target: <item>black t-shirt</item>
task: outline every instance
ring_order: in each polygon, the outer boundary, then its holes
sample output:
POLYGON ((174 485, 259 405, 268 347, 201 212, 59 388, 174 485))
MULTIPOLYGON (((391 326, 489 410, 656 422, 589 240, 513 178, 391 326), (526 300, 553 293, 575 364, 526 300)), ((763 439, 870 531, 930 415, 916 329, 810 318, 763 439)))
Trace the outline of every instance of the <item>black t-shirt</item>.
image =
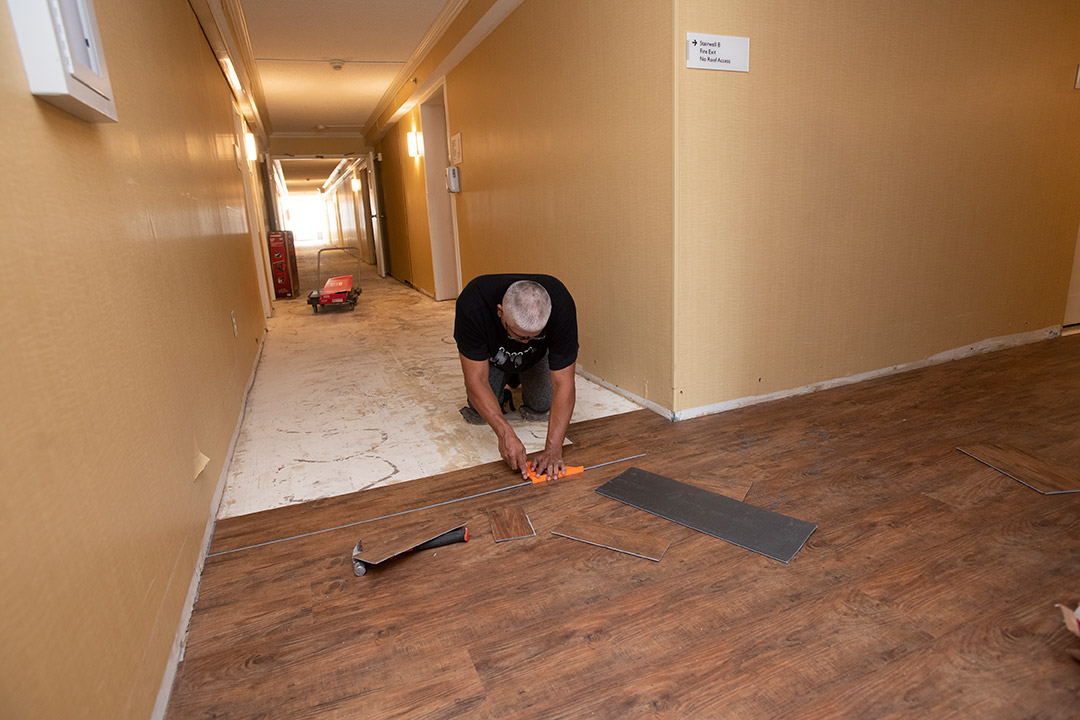
POLYGON ((508 372, 515 372, 527 369, 543 357, 545 351, 549 352, 549 366, 551 370, 559 370, 576 363, 578 344, 576 309, 572 296, 559 280, 549 275, 519 274, 480 275, 468 283, 457 298, 454 335, 460 353, 470 360, 487 361, 508 372), (552 310, 547 325, 540 334, 543 338, 524 343, 511 340, 498 315, 498 307, 510 285, 522 279, 537 282, 547 290, 552 302, 552 310))

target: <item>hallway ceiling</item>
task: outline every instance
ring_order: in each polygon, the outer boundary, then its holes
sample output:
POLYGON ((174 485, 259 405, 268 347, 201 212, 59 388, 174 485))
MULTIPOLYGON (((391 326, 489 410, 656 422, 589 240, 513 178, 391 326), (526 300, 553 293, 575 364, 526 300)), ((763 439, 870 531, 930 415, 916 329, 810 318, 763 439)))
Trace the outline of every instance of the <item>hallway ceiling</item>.
POLYGON ((340 162, 340 157, 316 158, 290 158, 278 156, 274 158, 279 161, 286 184, 290 193, 314 193, 320 190, 340 162))
MULTIPOLYGON (((300 137, 358 137, 393 81, 405 67, 448 0, 240 0, 264 96, 273 138, 300 137), (331 61, 341 61, 339 70, 331 66, 331 61)), ((336 165, 336 160, 319 163, 281 162, 289 189, 312 191, 320 186, 336 165), (324 168, 326 173, 316 181, 303 181, 324 168)))

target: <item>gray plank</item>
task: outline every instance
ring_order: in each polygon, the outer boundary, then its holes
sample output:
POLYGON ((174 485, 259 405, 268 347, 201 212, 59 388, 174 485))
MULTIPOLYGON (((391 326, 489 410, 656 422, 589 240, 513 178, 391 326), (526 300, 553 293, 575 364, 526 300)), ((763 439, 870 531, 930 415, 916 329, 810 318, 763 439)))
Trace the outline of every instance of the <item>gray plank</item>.
POLYGON ((595 490, 600 494, 747 549, 786 563, 792 559, 816 528, 816 524, 783 515, 636 468, 630 468, 595 490))

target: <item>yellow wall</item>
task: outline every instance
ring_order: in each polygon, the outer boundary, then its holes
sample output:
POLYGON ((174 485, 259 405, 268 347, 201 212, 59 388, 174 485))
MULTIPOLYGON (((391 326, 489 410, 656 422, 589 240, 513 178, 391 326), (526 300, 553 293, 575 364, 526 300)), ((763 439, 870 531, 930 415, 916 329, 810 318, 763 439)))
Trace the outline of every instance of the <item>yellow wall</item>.
POLYGON ((342 234, 338 206, 338 199, 336 195, 325 196, 324 204, 327 222, 328 240, 328 245, 339 246, 342 244, 341 239, 342 234))
MULTIPOLYGON (((1071 0, 997 0, 989 4, 836 0, 799 7, 777 0, 673 0, 667 3, 527 0, 446 76, 446 101, 451 134, 462 136, 461 191, 456 200, 463 282, 485 272, 536 271, 560 275, 578 299, 584 369, 675 413, 917 361, 991 338, 1041 330, 1061 323, 1080 216, 1080 92, 1072 88, 1080 52, 1080 6, 1071 0), (750 73, 686 69, 686 31, 751 37, 750 73)), ((403 182, 388 206, 423 200, 422 192, 403 182)), ((388 163, 401 179, 402 163, 391 153, 388 163)), ((445 49, 421 63, 433 67, 445 49)), ((397 100, 409 101, 407 82, 397 100)))
POLYGON ((579 361, 585 370, 665 407, 671 404, 673 226, 673 151, 674 103, 671 46, 672 9, 651 0, 525 1, 447 76, 446 103, 451 135, 461 133, 463 161, 460 165, 462 191, 456 198, 463 283, 480 274, 496 272, 539 272, 557 275, 569 288, 578 304, 581 346, 579 361))
POLYGON ((983 339, 1045 328, 1061 322, 1080 213, 1080 91, 1072 88, 1080 53, 1080 5, 1073 0, 1000 0, 984 3, 840 1, 802 4, 770 0, 680 0, 677 36, 679 134, 676 349, 676 410, 795 387, 920 359, 983 339), (685 69, 686 31, 751 37, 749 74, 685 69))
POLYGON ((342 245, 347 246, 359 247, 358 242, 358 236, 355 194, 351 187, 350 181, 348 179, 337 187, 335 194, 337 199, 337 212, 341 229, 342 245))
POLYGON ((119 116, 118 124, 88 124, 30 96, 7 10, 0 11, 0 135, 6 139, 0 185, 0 216, 4 220, 0 277, 0 475, 5 480, 0 510, 0 604, 4 609, 4 651, 0 655, 0 716, 15 718, 148 718, 179 623, 215 491, 264 329, 251 246, 246 232, 241 177, 233 156, 233 121, 228 88, 186 1, 98 0, 97 13, 119 116), (193 481, 194 444, 212 460, 201 476, 193 481), (229 311, 235 311, 239 335, 234 339, 229 311))

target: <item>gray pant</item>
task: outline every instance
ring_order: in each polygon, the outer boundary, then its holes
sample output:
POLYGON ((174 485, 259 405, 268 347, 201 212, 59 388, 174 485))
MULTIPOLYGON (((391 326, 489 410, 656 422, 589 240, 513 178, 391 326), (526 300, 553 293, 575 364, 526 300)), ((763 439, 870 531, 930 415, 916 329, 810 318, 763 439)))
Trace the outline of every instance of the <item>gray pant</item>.
MULTIPOLYGON (((522 387, 522 403, 533 411, 544 413, 550 410, 552 399, 552 391, 547 352, 535 365, 526 370, 517 372, 522 387)), ((489 383, 497 401, 501 401, 502 391, 507 382, 510 373, 497 368, 493 365, 489 365, 489 383)))

